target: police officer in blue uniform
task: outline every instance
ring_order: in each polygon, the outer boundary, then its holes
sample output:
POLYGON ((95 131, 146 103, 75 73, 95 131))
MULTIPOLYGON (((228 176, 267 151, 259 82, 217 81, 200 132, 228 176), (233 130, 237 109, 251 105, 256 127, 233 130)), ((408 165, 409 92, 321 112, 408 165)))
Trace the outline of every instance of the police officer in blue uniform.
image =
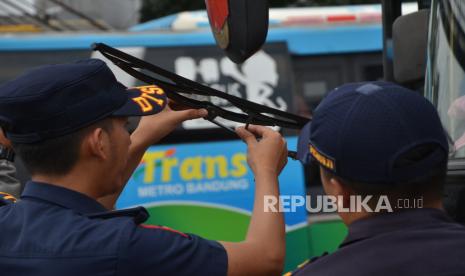
POLYGON ((323 187, 327 194, 337 198, 339 216, 348 227, 348 235, 336 251, 310 260, 290 275, 465 275, 465 227, 455 223, 447 216, 442 207, 442 191, 446 176, 448 153, 448 142, 435 107, 418 93, 388 82, 370 82, 344 85, 330 92, 314 112, 313 121, 304 128, 299 139, 299 157, 304 162, 315 162, 319 165, 323 187), (368 199, 366 208, 349 208, 357 200, 355 196, 368 199))
POLYGON ((278 133, 264 127, 252 126, 247 130, 240 128, 236 133, 249 144, 248 162, 255 175, 256 183, 255 206, 246 239, 239 243, 212 241, 164 227, 143 225, 149 214, 142 207, 125 210, 110 210, 114 202, 100 199, 118 195, 147 147, 170 132, 183 120, 197 118, 207 115, 205 110, 191 110, 173 111, 168 106, 164 91, 156 86, 150 86, 128 89, 118 83, 106 64, 99 60, 91 59, 69 64, 51 65, 36 68, 0 86, 0 118, 17 154, 21 156, 33 179, 28 182, 19 200, 14 205, 3 199, 0 209, 0 271, 6 275, 211 275, 278 274, 282 272, 284 257, 284 224, 282 214, 263 212, 263 198, 265 194, 278 195, 278 176, 288 159, 285 141, 278 133), (130 136, 125 127, 129 116, 144 116, 135 132, 130 136), (263 137, 258 142, 256 136, 263 137))

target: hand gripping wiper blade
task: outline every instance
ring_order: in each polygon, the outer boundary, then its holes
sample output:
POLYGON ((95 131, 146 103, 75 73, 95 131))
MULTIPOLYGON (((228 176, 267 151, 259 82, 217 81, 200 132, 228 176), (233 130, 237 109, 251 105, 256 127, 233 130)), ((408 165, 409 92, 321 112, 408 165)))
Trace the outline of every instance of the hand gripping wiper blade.
POLYGON ((217 117, 221 117, 225 119, 241 123, 271 126, 277 126, 285 128, 297 129, 301 129, 310 119, 276 109, 249 101, 209 87, 183 77, 143 60, 137 58, 103 43, 96 43, 91 46, 128 74, 139 80, 152 85, 156 85, 164 89, 168 97, 173 100, 192 108, 206 108, 209 112, 209 116, 205 119, 212 121, 217 117), (240 113, 227 110, 208 101, 203 101, 197 100, 181 95, 181 93, 186 94, 218 97, 226 100, 245 114, 240 113), (141 70, 155 74, 171 81, 171 83, 145 73, 141 70), (279 118, 271 117, 275 116, 279 118))

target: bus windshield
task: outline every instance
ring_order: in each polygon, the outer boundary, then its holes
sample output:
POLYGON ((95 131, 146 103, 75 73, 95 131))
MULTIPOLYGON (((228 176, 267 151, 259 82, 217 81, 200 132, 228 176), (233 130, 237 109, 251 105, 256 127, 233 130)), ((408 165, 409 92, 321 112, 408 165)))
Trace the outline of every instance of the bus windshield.
POLYGON ((428 66, 426 77, 425 94, 436 106, 443 124, 450 137, 450 154, 452 158, 465 158, 465 1, 445 0, 433 0, 431 7, 431 16, 429 34, 430 36, 428 48, 428 66))

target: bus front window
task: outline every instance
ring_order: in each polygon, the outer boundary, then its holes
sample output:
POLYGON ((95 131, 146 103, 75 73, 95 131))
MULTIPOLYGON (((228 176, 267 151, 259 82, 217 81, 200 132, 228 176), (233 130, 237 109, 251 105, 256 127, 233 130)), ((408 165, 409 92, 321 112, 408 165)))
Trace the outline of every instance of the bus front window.
POLYGON ((433 0, 431 7, 430 27, 429 31, 428 60, 425 91, 427 98, 432 101, 437 108, 443 124, 450 137, 451 158, 465 158, 465 44, 465 1, 445 0, 433 0))

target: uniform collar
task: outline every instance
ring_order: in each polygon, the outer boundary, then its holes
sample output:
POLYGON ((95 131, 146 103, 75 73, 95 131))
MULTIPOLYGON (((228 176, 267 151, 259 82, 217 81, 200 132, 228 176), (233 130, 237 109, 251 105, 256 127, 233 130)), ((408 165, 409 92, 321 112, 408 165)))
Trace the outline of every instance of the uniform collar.
POLYGON ((33 199, 47 202, 66 208, 71 209, 82 214, 87 214, 107 211, 104 207, 95 200, 81 193, 55 185, 40 182, 28 181, 21 196, 21 199, 33 199))
POLYGON ((390 232, 399 231, 415 228, 424 228, 430 225, 432 226, 441 223, 448 223, 453 222, 446 214, 444 211, 438 209, 428 208, 424 208, 420 209, 411 209, 403 211, 391 213, 381 214, 355 221, 349 227, 348 235, 339 247, 342 247, 354 242, 390 232))

